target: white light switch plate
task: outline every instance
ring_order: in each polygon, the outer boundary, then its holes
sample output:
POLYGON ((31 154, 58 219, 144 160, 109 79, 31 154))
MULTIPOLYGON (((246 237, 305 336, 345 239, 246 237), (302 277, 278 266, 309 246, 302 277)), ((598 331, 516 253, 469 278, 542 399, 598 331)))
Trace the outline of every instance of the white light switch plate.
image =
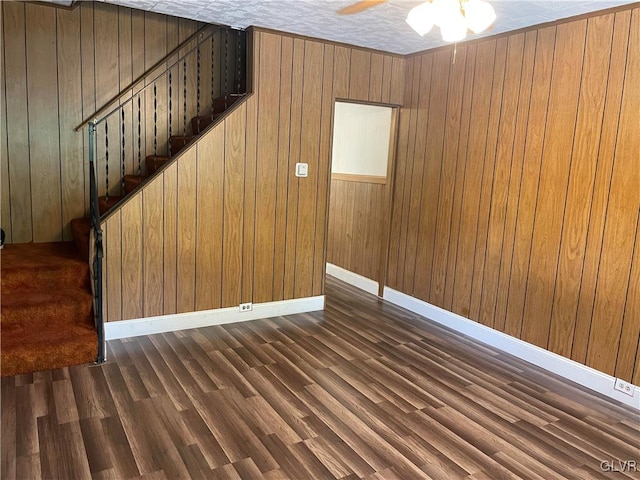
POLYGON ((295 173, 296 177, 307 177, 308 175, 308 164, 306 163, 296 163, 296 168, 295 173))

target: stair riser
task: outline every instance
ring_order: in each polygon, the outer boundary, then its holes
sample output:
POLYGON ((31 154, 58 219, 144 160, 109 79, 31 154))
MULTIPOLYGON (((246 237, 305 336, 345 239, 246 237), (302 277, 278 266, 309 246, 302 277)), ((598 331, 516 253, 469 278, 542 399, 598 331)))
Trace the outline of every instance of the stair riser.
POLYGON ((48 338, 32 339, 32 348, 25 349, 18 339, 13 339, 3 335, 3 341, 0 360, 2 376, 10 376, 48 369, 64 368, 68 366, 95 362, 97 355, 97 336, 94 330, 86 328, 73 331, 73 338, 63 339, 59 342, 51 343, 48 338))
POLYGON ((170 157, 149 156, 145 160, 148 176, 154 173, 164 165, 171 160, 170 157))
POLYGON ((185 137, 181 136, 177 136, 175 137, 171 137, 170 141, 171 147, 171 156, 175 155, 193 140, 194 138, 193 136, 189 136, 185 137))
POLYGON ((198 134, 204 131, 212 122, 211 117, 194 117, 191 121, 192 131, 194 134, 198 134))

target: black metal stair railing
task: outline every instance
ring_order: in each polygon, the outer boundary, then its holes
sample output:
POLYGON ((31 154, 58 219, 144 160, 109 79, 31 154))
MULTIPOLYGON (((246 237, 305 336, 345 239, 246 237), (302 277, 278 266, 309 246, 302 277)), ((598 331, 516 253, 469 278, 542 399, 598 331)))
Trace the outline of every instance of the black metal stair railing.
POLYGON ((144 181, 145 174, 142 159, 146 159, 147 176, 151 175, 180 149, 172 146, 174 138, 178 147, 183 146, 201 131, 201 118, 205 119, 205 125, 211 124, 218 113, 216 99, 225 107, 246 92, 246 32, 225 27, 212 26, 208 34, 203 30, 193 47, 173 61, 142 88, 132 91, 130 96, 103 116, 88 123, 90 191, 90 218, 93 231, 93 270, 94 306, 99 343, 97 363, 105 362, 104 322, 102 308, 102 266, 103 256, 101 221, 108 210, 144 181), (201 102, 209 89, 211 105, 201 102), (211 59, 211 64, 202 63, 202 58, 211 59), (173 137, 179 131, 182 137, 173 137), (186 121, 192 119, 191 127, 186 121), (233 91, 227 90, 231 84, 233 91))
MULTIPOLYGON (((90 222, 94 237, 94 248, 92 264, 92 276, 94 299, 94 310, 95 322, 98 339, 98 347, 96 363, 103 363, 105 360, 105 349, 104 322, 102 306, 102 265, 103 255, 102 232, 100 221, 100 214, 98 204, 98 198, 95 165, 94 148, 89 148, 90 195, 90 222)), ((95 142, 95 122, 88 124, 89 145, 93 146, 95 142)))

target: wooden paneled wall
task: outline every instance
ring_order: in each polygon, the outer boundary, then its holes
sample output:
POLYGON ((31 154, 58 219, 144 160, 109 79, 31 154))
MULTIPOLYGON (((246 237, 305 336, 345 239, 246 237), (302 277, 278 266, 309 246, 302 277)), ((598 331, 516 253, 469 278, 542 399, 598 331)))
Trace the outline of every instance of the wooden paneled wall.
POLYGON ((335 265, 375 281, 379 281, 382 232, 384 231, 385 193, 387 185, 379 183, 370 183, 332 179, 331 184, 327 246, 327 262, 335 265))
POLYGON ((404 85, 404 64, 400 57, 265 31, 253 30, 253 94, 234 108, 230 114, 178 157, 176 161, 105 221, 105 318, 110 321, 234 306, 246 302, 256 303, 320 295, 324 292, 325 252, 333 106, 335 98, 352 99, 401 104, 404 85), (309 177, 294 177, 295 162, 309 163, 309 177))
MULTIPOLYGON (((7 242, 17 243, 70 240, 69 220, 83 216, 88 206, 88 156, 86 132, 75 132, 74 128, 198 29, 200 23, 96 2, 82 2, 72 10, 24 2, 1 2, 3 55, 1 104, 2 108, 2 156, 2 226, 7 233, 7 242)), ((112 175, 119 170, 112 167, 112 175)))
POLYGON ((401 113, 388 282, 388 286, 609 374, 640 384, 639 336, 640 328, 640 138, 637 127, 640 104, 640 9, 636 7, 457 47, 455 64, 450 48, 407 58, 405 105, 401 113))

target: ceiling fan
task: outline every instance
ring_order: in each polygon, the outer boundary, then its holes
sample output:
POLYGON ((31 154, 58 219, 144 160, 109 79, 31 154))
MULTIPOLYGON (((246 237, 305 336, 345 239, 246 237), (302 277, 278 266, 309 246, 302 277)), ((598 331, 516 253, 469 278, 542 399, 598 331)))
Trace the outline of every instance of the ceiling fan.
POLYGON ((337 13, 342 15, 346 15, 357 14, 382 3, 384 3, 388 0, 362 0, 347 6, 337 11, 337 13))
MULTIPOLYGON (((479 33, 485 30, 495 21, 496 17, 493 7, 486 0, 428 0, 409 11, 406 21, 417 33, 423 36, 435 25, 440 27, 443 41, 456 42, 464 39, 468 30, 479 33)), ((341 15, 350 15, 359 13, 388 1, 389 0, 361 0, 336 11, 341 15)))

